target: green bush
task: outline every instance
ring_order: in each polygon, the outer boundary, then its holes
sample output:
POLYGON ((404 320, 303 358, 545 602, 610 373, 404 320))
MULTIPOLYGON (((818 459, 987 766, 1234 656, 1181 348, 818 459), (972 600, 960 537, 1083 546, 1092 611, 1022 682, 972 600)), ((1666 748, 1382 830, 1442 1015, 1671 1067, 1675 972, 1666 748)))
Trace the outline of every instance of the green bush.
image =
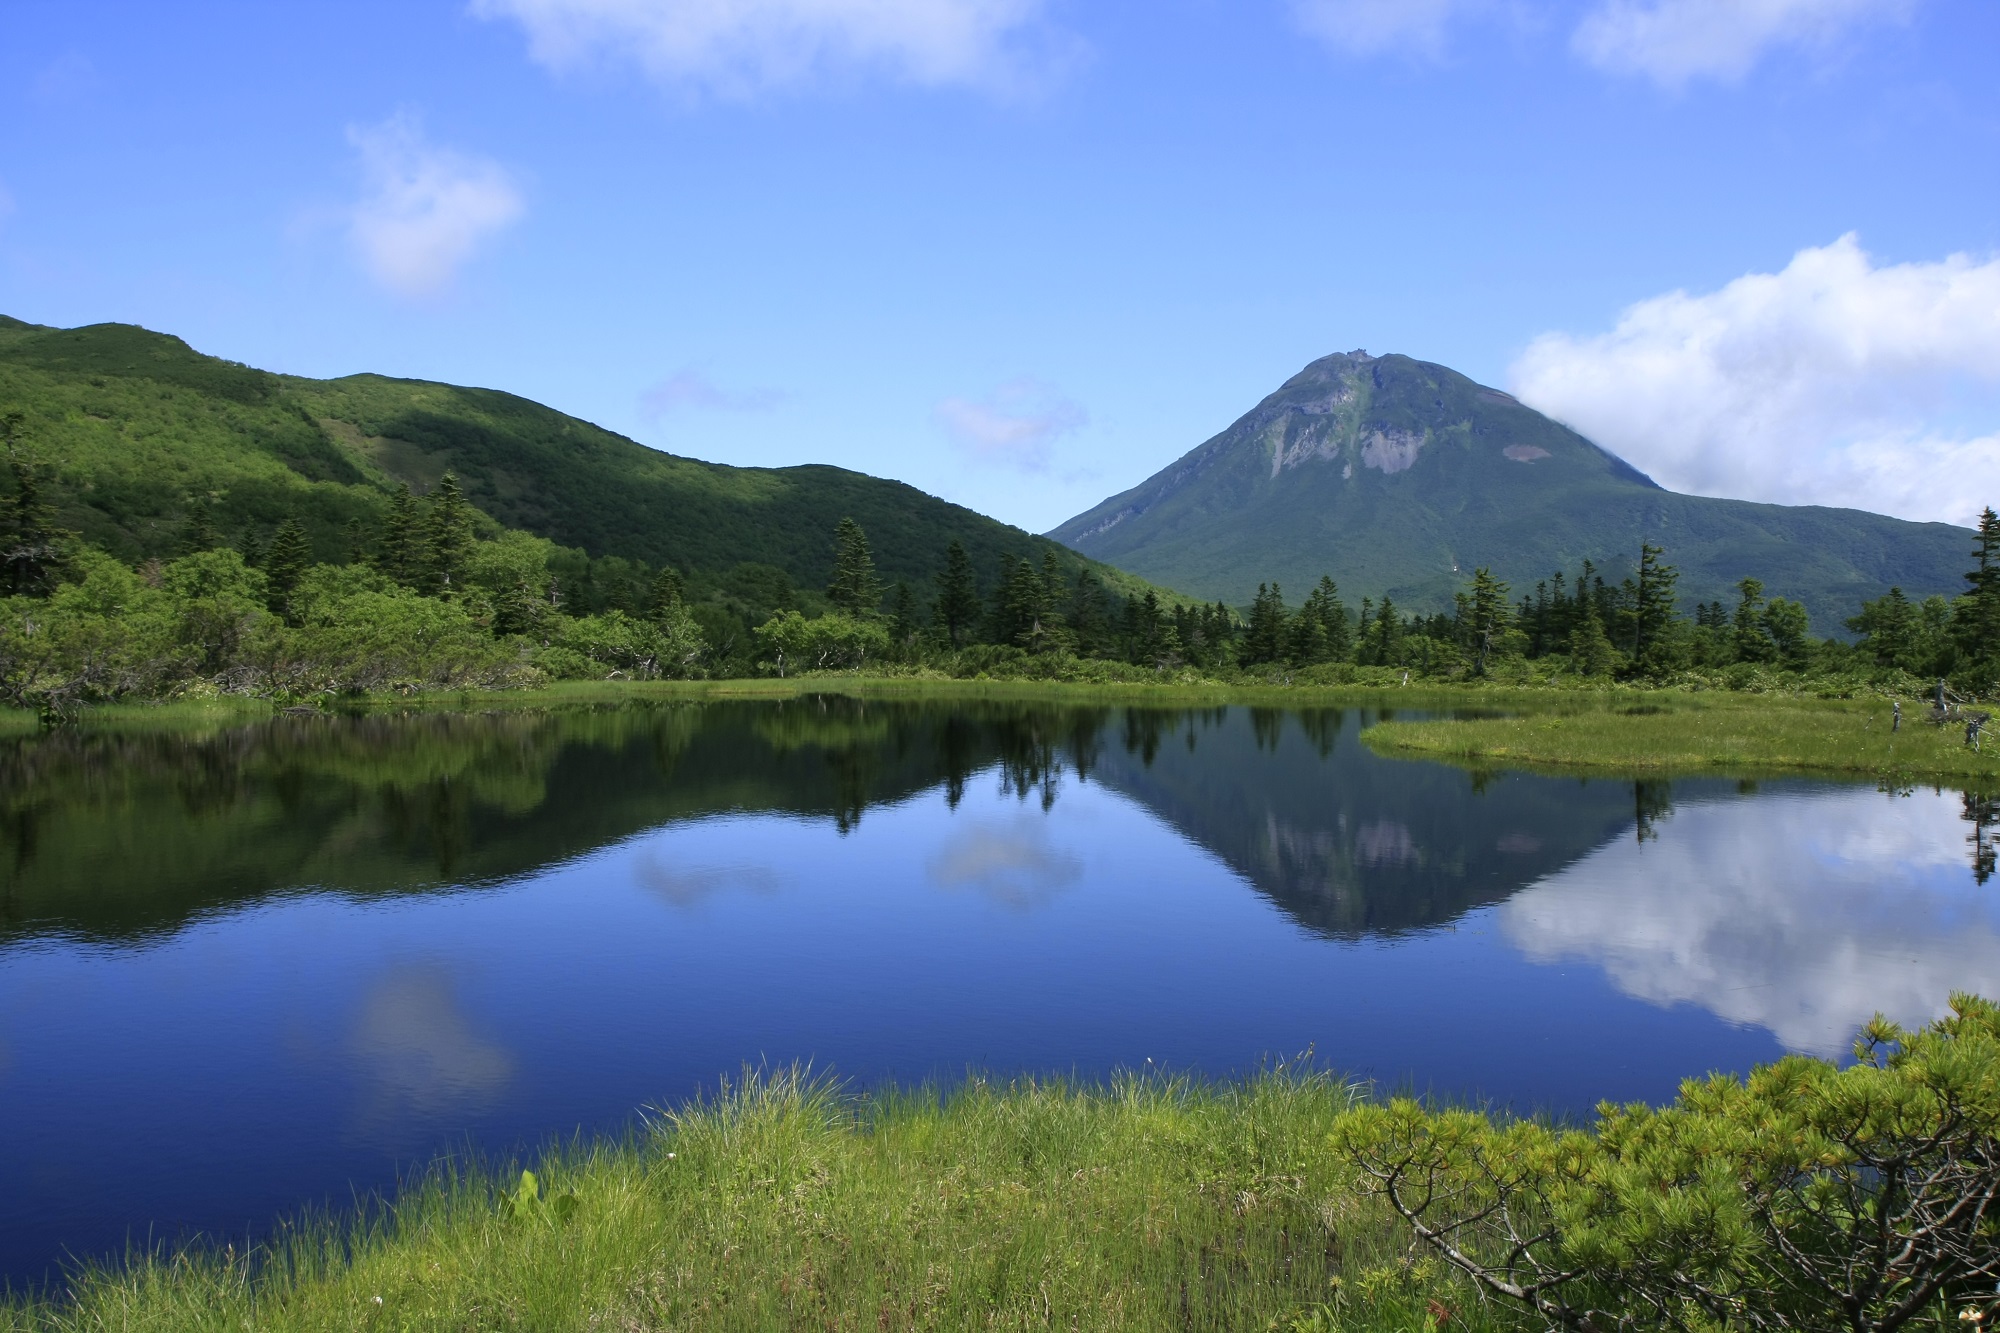
POLYGON ((1434 1111, 1406 1098, 1358 1109, 1333 1132, 1333 1142, 1368 1192, 1384 1198, 1427 1246, 1486 1290, 1555 1325, 1575 1330, 1656 1329, 1938 1330, 1985 1323, 2000 1306, 2000 1006, 1958 995, 1949 1016, 1913 1033, 1878 1018, 1866 1031, 1851 1067, 1790 1056, 1742 1080, 1721 1076, 1689 1081, 1668 1108, 1604 1105, 1593 1133, 1494 1119, 1471 1111, 1434 1111))

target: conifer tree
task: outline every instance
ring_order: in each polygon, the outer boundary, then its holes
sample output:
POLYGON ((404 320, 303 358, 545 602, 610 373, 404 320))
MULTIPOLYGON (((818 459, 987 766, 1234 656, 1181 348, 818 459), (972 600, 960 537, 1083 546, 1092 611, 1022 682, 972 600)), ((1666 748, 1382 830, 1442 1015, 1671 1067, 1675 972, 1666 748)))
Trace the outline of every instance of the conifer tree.
POLYGON ((1664 654, 1675 617, 1677 570, 1661 560, 1663 549, 1642 542, 1642 553, 1637 577, 1632 614, 1632 651, 1634 663, 1640 667, 1656 669, 1665 665, 1664 654))
POLYGON ((970 559, 961 543, 954 539, 947 548, 945 569, 938 577, 938 594, 933 606, 934 621, 953 647, 962 646, 981 615, 981 605, 970 559))
POLYGON ((1481 566, 1475 570, 1474 584, 1469 603, 1470 610, 1469 627, 1475 674, 1484 675, 1500 635, 1509 627, 1508 585, 1492 576, 1489 568, 1481 566))
POLYGON ((183 556, 211 550, 221 543, 214 526, 206 497, 196 496, 190 499, 180 532, 177 537, 175 549, 177 555, 183 556))
POLYGON ((384 517, 375 555, 376 566, 388 577, 405 586, 415 586, 420 578, 418 551, 419 519, 416 503, 409 487, 406 483, 392 497, 384 517))
POLYGON ((678 569, 671 565, 666 565, 658 572, 652 582, 649 595, 650 609, 655 619, 662 617, 683 603, 685 596, 684 581, 678 569))
POLYGON ((1981 659, 2000 654, 2000 517, 1990 505, 1982 511, 1977 530, 1976 567, 1965 575, 1969 587, 1960 608, 1959 624, 1961 648, 1972 658, 1981 659))
POLYGON ((264 568, 271 608, 282 611, 289 601, 290 595, 312 563, 313 552, 310 540, 303 526, 296 517, 289 517, 279 526, 265 555, 264 568))
POLYGON ((439 596, 454 596, 462 584, 465 570, 475 543, 472 510, 464 497, 455 473, 447 470, 432 495, 424 531, 425 586, 439 596))
POLYGON ((843 517, 836 528, 834 574, 827 590, 827 598, 837 610, 856 617, 872 617, 878 613, 881 599, 881 591, 868 541, 861 527, 850 517, 843 517))
POLYGON ((1763 583, 1754 577, 1745 577, 1736 585, 1739 592, 1739 602, 1734 615, 1732 630, 1732 647, 1737 661, 1757 663, 1770 661, 1775 651, 1765 629, 1764 616, 1763 583))
POLYGON ((4 527, 0 527, 0 559, 4 559, 5 585, 13 595, 45 597, 54 591, 75 536, 54 526, 52 511, 43 498, 41 469, 15 449, 24 418, 18 413, 10 413, 0 421, 0 438, 8 446, 8 465, 14 484, 14 494, 4 512, 4 527))
POLYGON ((906 581, 898 581, 891 603, 891 641, 898 647, 906 650, 915 647, 920 631, 916 598, 906 581))
POLYGON ((1248 666, 1276 662, 1283 659, 1287 644, 1287 616, 1280 588, 1275 584, 1261 584, 1253 601, 1240 655, 1241 664, 1248 666))
POLYGON ((366 528, 359 518, 348 520, 343 532, 344 564, 361 564, 367 561, 369 549, 366 528))
POLYGON ((1606 633, 1595 604, 1587 598, 1579 598, 1577 619, 1570 635, 1569 652, 1573 669, 1586 677, 1608 676, 1617 668, 1617 652, 1606 633))
POLYGON ((1109 645, 1111 626, 1109 601, 1102 584, 1090 570, 1086 568, 1080 570, 1068 600, 1066 618, 1073 632, 1076 652, 1082 656, 1098 656, 1103 654, 1109 645))
POLYGON ((1400 655, 1403 634, 1401 623, 1391 598, 1386 593, 1376 610, 1373 631, 1372 660, 1381 665, 1394 665, 1400 655))

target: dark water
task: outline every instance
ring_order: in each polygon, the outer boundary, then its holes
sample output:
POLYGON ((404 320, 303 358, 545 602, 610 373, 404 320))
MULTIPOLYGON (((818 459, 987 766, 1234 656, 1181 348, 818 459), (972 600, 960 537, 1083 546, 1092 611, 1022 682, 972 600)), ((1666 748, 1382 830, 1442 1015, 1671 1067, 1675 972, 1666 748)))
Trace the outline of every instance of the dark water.
POLYGON ((240 1237, 307 1203, 343 1203, 454 1147, 503 1152, 572 1131, 620 1129, 638 1106, 688 1098, 749 1062, 811 1061, 860 1083, 1023 1071, 1099 1074, 1148 1063, 1226 1075, 1311 1048, 1328 1065, 1397 1085, 1575 1113, 1603 1098, 1664 1100, 1687 1074, 1744 1068, 1790 1049, 1837 1055, 1873 1010, 1921 1022, 1957 987, 2000 995, 2000 905, 1990 884, 1992 804, 1960 793, 1798 783, 1567 781, 1379 759, 1356 739, 1372 713, 865 704, 828 699, 529 713, 288 720, 206 736, 59 735, 0 746, 0 1277, 34 1281, 60 1259, 200 1231, 240 1237))

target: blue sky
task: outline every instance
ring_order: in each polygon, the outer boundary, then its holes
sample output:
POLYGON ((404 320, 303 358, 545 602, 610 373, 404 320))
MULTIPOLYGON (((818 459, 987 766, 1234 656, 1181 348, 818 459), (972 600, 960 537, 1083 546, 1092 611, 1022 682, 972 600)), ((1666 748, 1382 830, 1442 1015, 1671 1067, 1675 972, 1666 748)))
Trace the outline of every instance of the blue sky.
POLYGON ((744 465, 828 461, 902 480, 1040 530, 1138 481, 1221 428, 1309 360, 1335 350, 1405 351, 1517 391, 1681 489, 1962 520, 2000 493, 2000 12, 1990 0, 467 0, 269 4, 10 0, 0 12, 0 312, 47 324, 134 321, 251 365, 322 377, 364 370, 508 388, 677 453, 744 465))

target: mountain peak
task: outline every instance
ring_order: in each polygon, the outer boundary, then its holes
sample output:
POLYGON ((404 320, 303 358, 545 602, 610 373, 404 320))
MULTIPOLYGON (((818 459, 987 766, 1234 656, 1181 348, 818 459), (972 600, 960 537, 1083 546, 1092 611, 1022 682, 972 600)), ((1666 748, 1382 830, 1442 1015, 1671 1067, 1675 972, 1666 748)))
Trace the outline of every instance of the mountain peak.
POLYGON ((1351 598, 1390 596, 1413 609, 1448 608, 1467 571, 1485 565, 1523 591, 1559 569, 1573 573, 1586 558, 1614 578, 1630 567, 1643 541, 1664 547, 1683 571, 1682 591, 1692 599, 1728 598, 1736 580, 1749 575, 1821 612, 1824 629, 1893 583, 1924 592, 1955 590, 1962 530, 1840 510, 1802 509, 1676 495, 1591 441, 1513 398, 1444 366, 1399 354, 1372 356, 1360 350, 1313 360, 1230 426, 1147 480, 1057 527, 1050 535, 1087 554, 1199 595, 1246 603, 1258 584, 1275 578, 1298 591, 1330 572, 1351 598))

